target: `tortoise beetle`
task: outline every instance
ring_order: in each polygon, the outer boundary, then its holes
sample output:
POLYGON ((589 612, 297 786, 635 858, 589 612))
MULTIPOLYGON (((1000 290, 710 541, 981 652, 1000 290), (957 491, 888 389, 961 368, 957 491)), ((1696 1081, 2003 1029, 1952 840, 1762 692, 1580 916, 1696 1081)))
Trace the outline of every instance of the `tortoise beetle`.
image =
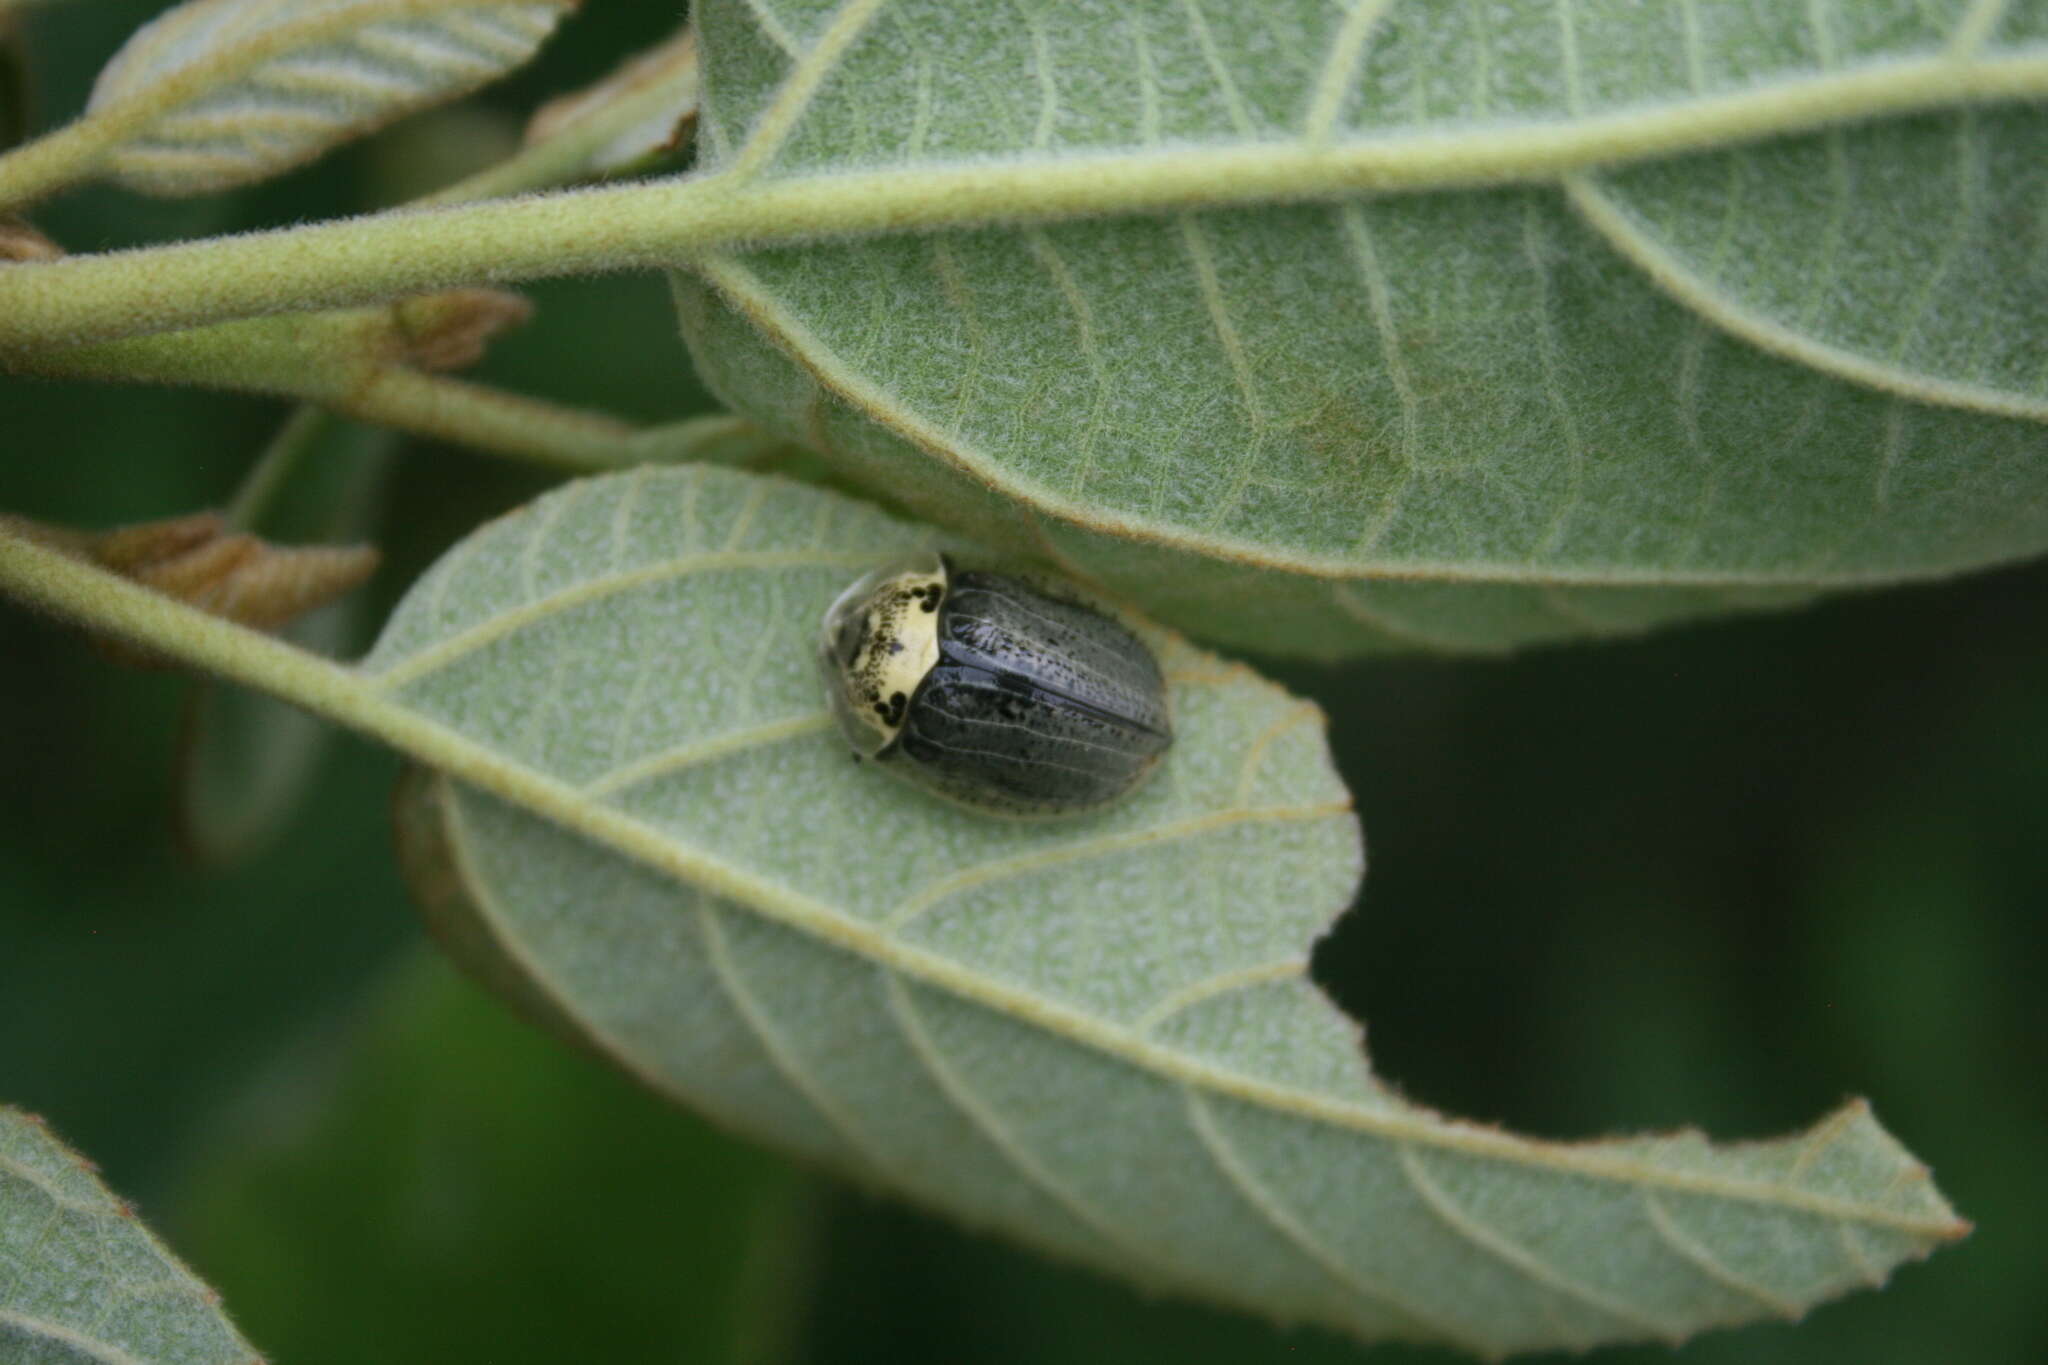
POLYGON ((925 555, 877 569, 850 585, 824 613, 818 656, 831 708, 853 752, 955 803, 1010 815, 1059 815, 1095 809, 1131 791, 1151 771, 1172 740, 1163 677, 1149 648, 1127 628, 1102 613, 1015 575, 958 569, 943 555, 925 555))

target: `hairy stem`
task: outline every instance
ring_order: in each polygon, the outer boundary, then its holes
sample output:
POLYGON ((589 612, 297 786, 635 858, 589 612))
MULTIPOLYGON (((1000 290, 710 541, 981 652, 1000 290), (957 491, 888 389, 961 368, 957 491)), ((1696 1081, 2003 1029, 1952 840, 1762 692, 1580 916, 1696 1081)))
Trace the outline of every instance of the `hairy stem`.
POLYGON ((110 571, 32 541, 0 521, 0 593, 162 656, 269 694, 382 741, 421 762, 519 801, 538 780, 443 727, 377 695, 354 669, 152 591, 110 571))
POLYGON ((618 468, 634 462, 635 427, 610 417, 446 377, 400 367, 387 367, 358 391, 327 403, 334 410, 365 421, 497 453, 529 459, 573 474, 618 468))
POLYGON ((118 129, 88 119, 77 122, 0 154, 0 208, 19 209, 96 174, 118 129))
POLYGON ((1508 127, 1393 133, 1343 143, 1299 140, 911 167, 766 179, 730 171, 657 182, 439 209, 404 211, 322 225, 140 251, 0 268, 0 350, 164 331, 238 317, 356 304, 461 284, 686 264, 705 252, 754 244, 999 221, 1028 221, 1554 179, 1565 173, 1913 109, 2048 94, 2048 56, 2028 55, 1966 63, 1937 56, 1817 77, 1787 87, 1726 92, 1659 108, 1508 127))

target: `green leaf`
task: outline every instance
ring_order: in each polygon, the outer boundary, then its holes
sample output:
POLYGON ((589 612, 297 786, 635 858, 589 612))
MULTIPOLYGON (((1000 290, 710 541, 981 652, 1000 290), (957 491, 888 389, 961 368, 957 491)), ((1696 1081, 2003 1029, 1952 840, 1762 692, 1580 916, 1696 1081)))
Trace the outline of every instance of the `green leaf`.
POLYGON ((2048 6, 1889 1, 1849 7, 1510 3, 1487 5, 1129 3, 1077 12, 919 0, 708 0, 702 7, 705 165, 757 184, 830 188, 834 174, 906 180, 978 166, 1009 192, 993 218, 1056 219, 1077 177, 1178 185, 1199 205, 1204 168, 1236 153, 1268 156, 1265 203, 1153 213, 714 253, 677 283, 684 329, 703 374, 731 406, 823 451, 932 518, 1064 563, 1192 632, 1265 650, 1474 649, 1638 630, 1659 622, 1995 564, 2047 547, 2048 269, 2034 221, 2048 188, 2048 106, 1982 104, 2048 86, 2048 6), (1668 154, 1779 135, 1744 150, 1668 154), (1812 132, 1816 124, 1888 116, 1867 126, 1812 132))
POLYGON ((1616 248, 1708 322, 1776 353, 1878 390, 1937 405, 2048 421, 2048 257, 2041 248, 2038 206, 2047 183, 2041 151, 2048 124, 2037 107, 1970 110, 1848 129, 1675 163, 1656 163, 1573 184, 1573 203, 1616 248))
POLYGON ((64 1147, 40 1118, 0 1105, 0 1360, 57 1365, 231 1365, 247 1365, 260 1359, 222 1314, 216 1294, 190 1273, 98 1180, 90 1163, 64 1147))
POLYGON ((189 0, 142 27, 103 70, 93 92, 87 115, 104 126, 110 145, 103 162, 107 174, 132 189, 181 196, 223 189, 268 177, 417 109, 466 93, 525 62, 576 0, 189 0))
POLYGON ((686 26, 668 39, 633 56, 595 85, 560 97, 536 112, 525 134, 529 145, 568 137, 590 148, 581 163, 590 174, 618 174, 649 165, 683 145, 695 122, 700 92, 695 32, 686 26))
POLYGON ((1376 1337, 1450 1341, 1482 1354, 1640 1338, 1678 1339, 1709 1325, 1787 1314, 1883 1275, 1962 1230, 1919 1166, 1855 1103, 1793 1139, 1717 1149, 1696 1134, 1564 1144, 1527 1140, 1411 1105, 1368 1074, 1355 1027, 1305 977, 1310 946, 1354 895, 1363 859, 1349 798, 1330 765, 1317 709, 1142 622, 1170 683, 1178 739, 1157 777, 1127 801, 1090 820, 1010 821, 957 809, 852 761, 830 725, 811 660, 815 624, 837 590, 877 559, 932 544, 929 534, 834 494, 718 469, 649 469, 572 484, 465 540, 413 588, 363 668, 378 703, 492 761, 494 795, 441 779, 403 816, 441 934, 485 979, 659 1091, 810 1159, 1139 1283, 1376 1337))

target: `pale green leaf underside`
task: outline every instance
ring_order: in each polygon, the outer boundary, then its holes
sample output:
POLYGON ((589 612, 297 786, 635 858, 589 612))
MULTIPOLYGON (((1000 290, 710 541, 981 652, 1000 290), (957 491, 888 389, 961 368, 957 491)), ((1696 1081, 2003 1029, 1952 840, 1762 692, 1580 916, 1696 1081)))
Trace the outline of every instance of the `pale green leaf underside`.
POLYGON ((1125 803, 1088 820, 1015 822, 956 809, 851 760, 827 720, 810 656, 816 620, 840 586, 878 558, 930 543, 924 533, 836 495, 727 471, 670 467, 574 483, 472 536, 415 586, 363 669, 377 692, 531 776, 518 802, 457 787, 442 791, 441 834, 482 929, 533 984, 524 989, 648 1084, 779 1145, 1042 1248, 1156 1286, 1376 1336, 1445 1340, 1482 1352, 1688 1334, 1704 1326, 1783 1314, 1867 1283, 1958 1229, 1921 1169, 1856 1105, 1800 1138, 1719 1150, 1695 1135, 1567 1145, 1538 1143, 1436 1116, 1394 1095, 1368 1074, 1356 1031, 1304 977, 1309 946, 1354 894, 1362 863, 1358 831, 1312 706, 1156 631, 1179 737, 1156 778, 1125 803))
POLYGON ((2039 107, 2003 106, 1897 120, 1675 162, 1649 164, 1572 185, 1573 200, 1598 231, 1705 319, 1770 350, 1885 391, 1965 408, 2048 421, 2048 119, 2039 107))
POLYGON ((40 1119, 0 1105, 0 1359, 12 1365, 247 1365, 260 1359, 223 1316, 214 1293, 187 1270, 96 1178, 90 1166, 63 1146, 40 1119))
POLYGON ((1335 652, 1386 645, 1478 648, 1615 630, 1841 587, 1941 574, 2034 552, 2048 542, 2047 388, 2048 262, 2037 218, 2048 187, 2048 116, 2038 106, 1993 105, 1602 171, 1664 147, 1725 142, 1716 111, 1739 106, 1744 138, 1888 108, 1856 93, 1934 70, 1954 77, 1957 98, 2016 71, 2048 90, 2048 6, 1949 3, 1803 7, 1724 3, 1504 5, 1139 0, 1087 10, 894 0, 713 0, 702 6, 707 164, 773 181, 937 168, 970 160, 1013 168, 1018 216, 1033 216, 1032 179, 1092 155, 1112 177, 1235 148, 1439 147, 1444 189, 1410 175, 1398 196, 1346 199, 1307 170, 1288 197, 1322 201, 929 234, 716 255, 683 287, 685 336, 721 394, 777 431, 822 445, 934 516, 1067 562, 1196 632, 1265 646, 1335 652), (1585 131, 1566 175, 1513 159, 1525 133, 1566 139, 1585 131), (730 308, 773 342, 740 356, 730 308), (1540 182, 1524 189, 1469 189, 1473 178, 1540 182))
POLYGON ((89 113, 116 133, 105 167, 112 177, 139 191, 177 195, 224 189, 276 173, 414 110, 472 90, 528 60, 575 0, 190 0, 141 28, 103 70, 93 92, 89 113))

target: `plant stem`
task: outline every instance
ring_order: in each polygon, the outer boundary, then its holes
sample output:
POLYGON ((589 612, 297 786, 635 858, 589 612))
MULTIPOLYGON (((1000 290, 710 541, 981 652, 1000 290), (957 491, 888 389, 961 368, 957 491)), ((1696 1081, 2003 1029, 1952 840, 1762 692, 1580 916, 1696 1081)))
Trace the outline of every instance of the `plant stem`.
POLYGON ((675 53, 665 61, 657 79, 651 79, 609 99, 593 114, 574 120, 499 163, 418 200, 414 206, 424 208, 483 201, 560 185, 593 175, 592 164, 599 152, 627 131, 655 116, 694 118, 699 80, 694 38, 685 36, 654 50, 658 53, 675 53))
POLYGON ((381 360, 376 351, 386 320, 375 310, 236 322, 165 336, 148 336, 30 353, 16 358, 22 368, 54 377, 197 384, 301 399, 361 420, 531 460, 578 474, 634 463, 638 428, 606 415, 518 395, 381 360))
POLYGON ((637 431, 630 440, 630 463, 669 463, 691 461, 743 466, 790 448, 789 441, 761 430, 743 417, 721 413, 704 415, 637 431))
POLYGON ((33 542, 0 521, 0 593, 69 619, 94 631, 118 637, 148 651, 269 694, 386 743, 397 750, 453 776, 475 780, 513 801, 544 802, 559 798, 547 778, 518 769, 465 738, 377 694, 354 669, 152 591, 110 571, 33 542))
POLYGON ((715 249, 851 234, 1146 212, 1557 179, 1562 174, 1919 108, 2048 94, 2048 56, 2030 54, 1969 62, 1934 56, 1817 76, 1788 85, 1708 94, 1662 107, 1492 128, 1390 133, 1344 141, 1289 140, 900 167, 762 179, 730 172, 426 211, 410 210, 327 224, 145 250, 0 267, 0 351, 163 331, 239 317, 357 304, 458 285, 624 269, 681 266, 715 249))
POLYGON ((111 136, 120 130, 87 117, 0 154, 0 207, 16 211, 97 173, 108 149, 111 136))
POLYGON ((366 421, 497 453, 526 458, 573 474, 620 468, 633 462, 634 427, 611 417, 402 367, 380 369, 368 384, 346 396, 320 400, 335 411, 366 421))

